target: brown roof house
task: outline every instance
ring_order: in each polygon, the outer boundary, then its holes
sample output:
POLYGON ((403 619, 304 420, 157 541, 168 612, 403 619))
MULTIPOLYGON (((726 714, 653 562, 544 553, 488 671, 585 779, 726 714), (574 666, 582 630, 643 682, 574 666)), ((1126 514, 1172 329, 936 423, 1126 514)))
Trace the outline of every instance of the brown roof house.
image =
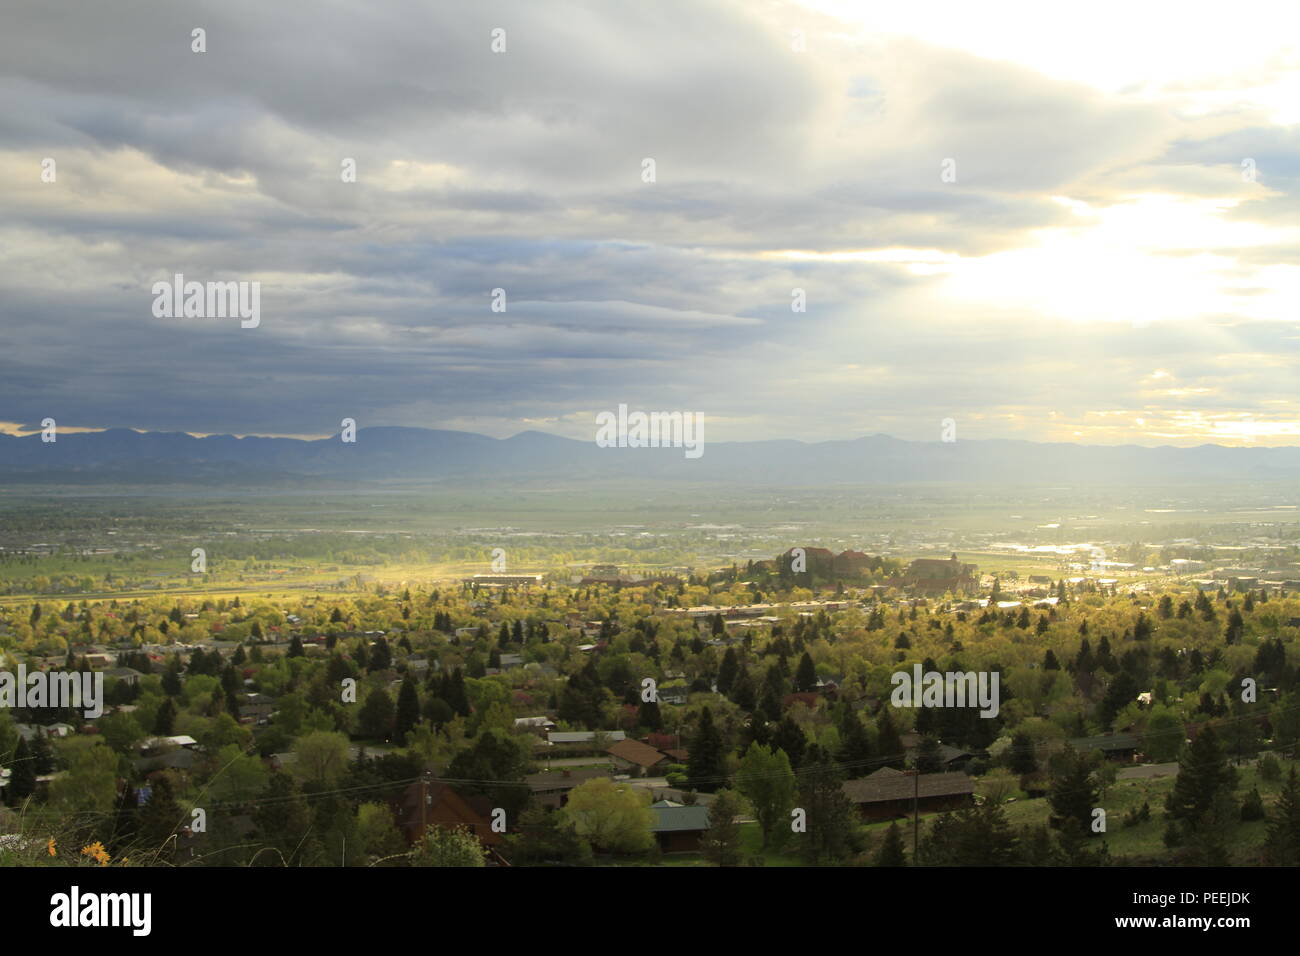
POLYGON ((444 782, 431 779, 416 782, 405 788, 395 802, 398 825, 409 844, 414 845, 423 838, 424 829, 430 826, 467 827, 485 848, 490 849, 502 843, 503 835, 493 831, 491 825, 492 803, 486 797, 463 795, 444 782))
POLYGON ((623 771, 638 768, 644 772, 669 764, 669 758, 663 753, 647 744, 631 739, 625 739, 616 743, 606 749, 616 767, 623 771))
POLYGON ((973 806, 974 783, 971 777, 961 772, 948 772, 916 775, 888 768, 881 768, 865 778, 847 781, 843 785, 844 792, 857 807, 862 817, 869 820, 881 820, 907 816, 912 812, 914 798, 920 813, 960 809, 973 806))

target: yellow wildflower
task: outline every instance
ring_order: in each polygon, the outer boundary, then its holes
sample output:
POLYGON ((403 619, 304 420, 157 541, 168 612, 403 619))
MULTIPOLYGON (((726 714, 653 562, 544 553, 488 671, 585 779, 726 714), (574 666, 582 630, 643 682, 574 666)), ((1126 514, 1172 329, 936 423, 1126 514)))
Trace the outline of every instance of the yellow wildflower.
POLYGON ((100 841, 95 841, 97 842, 82 848, 81 855, 90 856, 100 863, 101 866, 107 866, 111 858, 110 856, 100 841))

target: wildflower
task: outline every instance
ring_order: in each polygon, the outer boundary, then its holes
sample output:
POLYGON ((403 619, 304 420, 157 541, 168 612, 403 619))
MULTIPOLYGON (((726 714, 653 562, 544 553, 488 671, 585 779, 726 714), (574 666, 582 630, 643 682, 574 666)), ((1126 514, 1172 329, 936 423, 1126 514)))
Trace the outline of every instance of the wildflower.
POLYGON ((100 840, 96 842, 83 848, 81 851, 82 855, 89 856, 96 860, 102 866, 107 866, 111 858, 100 840))

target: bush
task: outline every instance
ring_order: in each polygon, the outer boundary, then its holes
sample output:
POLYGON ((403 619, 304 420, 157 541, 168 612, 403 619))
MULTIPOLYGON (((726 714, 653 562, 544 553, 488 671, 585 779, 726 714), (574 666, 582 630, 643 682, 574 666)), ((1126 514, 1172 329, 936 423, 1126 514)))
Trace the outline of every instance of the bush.
POLYGON ((1265 819, 1265 812, 1261 796, 1257 788, 1253 788, 1243 801, 1240 812, 1240 819, 1245 822, 1265 819))
POLYGON ((1281 780, 1282 772, 1280 763, 1274 755, 1270 753, 1260 758, 1257 764, 1257 769, 1260 779, 1270 783, 1275 783, 1281 780))

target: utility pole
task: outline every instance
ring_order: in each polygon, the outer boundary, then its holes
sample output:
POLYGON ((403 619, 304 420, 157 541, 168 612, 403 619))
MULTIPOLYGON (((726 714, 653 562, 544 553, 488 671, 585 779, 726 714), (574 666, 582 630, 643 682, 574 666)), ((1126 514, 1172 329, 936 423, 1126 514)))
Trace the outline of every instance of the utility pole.
POLYGON ((428 800, 427 791, 427 773, 421 775, 420 786, 420 840, 424 841, 426 830, 426 808, 428 800))
POLYGON ((918 865, 919 819, 918 807, 919 805, 919 768, 913 768, 914 784, 913 821, 913 856, 912 865, 918 865))

